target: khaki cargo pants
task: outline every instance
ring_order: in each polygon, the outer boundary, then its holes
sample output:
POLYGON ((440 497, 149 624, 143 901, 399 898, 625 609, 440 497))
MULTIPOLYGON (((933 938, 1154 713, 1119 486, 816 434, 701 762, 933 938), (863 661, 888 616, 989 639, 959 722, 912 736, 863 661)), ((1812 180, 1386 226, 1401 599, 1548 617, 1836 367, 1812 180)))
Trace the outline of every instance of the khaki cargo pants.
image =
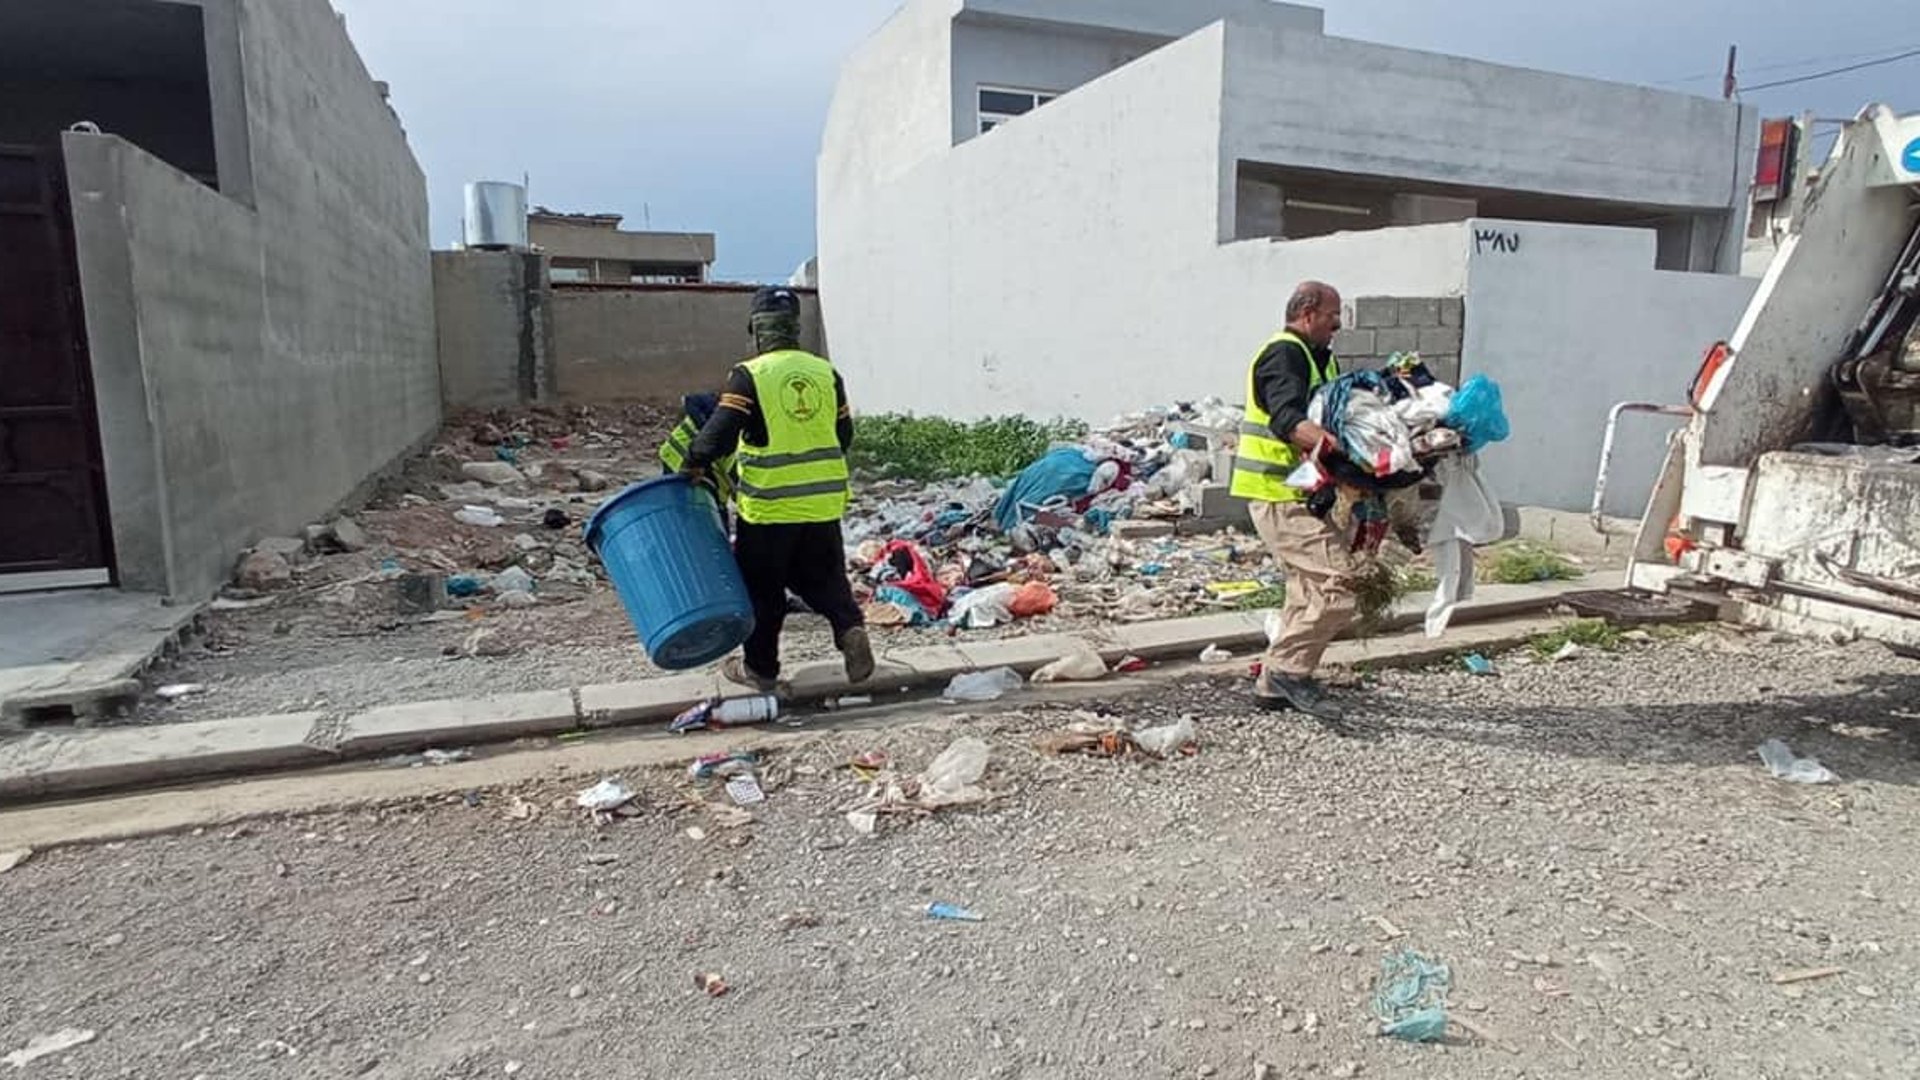
POLYGON ((1305 678, 1316 669, 1326 648, 1354 621, 1357 605, 1355 591, 1359 563, 1340 534, 1325 521, 1314 516, 1302 502, 1279 503, 1255 501, 1250 505, 1255 528, 1271 556, 1284 568, 1287 577, 1281 637, 1265 653, 1264 670, 1284 677, 1305 678))

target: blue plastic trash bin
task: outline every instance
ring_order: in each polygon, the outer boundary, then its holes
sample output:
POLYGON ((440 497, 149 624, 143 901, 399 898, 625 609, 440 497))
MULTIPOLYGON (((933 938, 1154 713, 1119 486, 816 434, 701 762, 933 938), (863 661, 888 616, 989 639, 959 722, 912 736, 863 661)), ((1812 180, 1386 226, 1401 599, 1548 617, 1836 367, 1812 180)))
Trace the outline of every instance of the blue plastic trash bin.
POLYGON ((753 609, 720 521, 718 505, 706 489, 676 474, 631 485, 598 508, 585 525, 585 542, 601 559, 652 662, 667 670, 684 670, 713 662, 740 645, 753 629, 753 609))

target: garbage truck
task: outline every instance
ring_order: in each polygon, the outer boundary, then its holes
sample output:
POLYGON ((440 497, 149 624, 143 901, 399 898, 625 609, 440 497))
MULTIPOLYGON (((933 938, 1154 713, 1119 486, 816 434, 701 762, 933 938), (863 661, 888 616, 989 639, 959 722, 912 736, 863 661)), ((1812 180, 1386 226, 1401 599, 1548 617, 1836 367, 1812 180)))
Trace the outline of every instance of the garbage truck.
POLYGON ((1920 650, 1920 319, 1920 114, 1901 116, 1876 104, 1843 126, 1831 152, 1803 187, 1755 296, 1729 338, 1709 349, 1683 402, 1622 403, 1609 418, 1595 495, 1595 527, 1605 529, 1601 512, 1614 433, 1624 417, 1639 411, 1678 419, 1631 548, 1626 584, 1630 597, 1657 594, 1716 605, 1721 618, 1753 626, 1840 639, 1871 638, 1903 651, 1920 650))

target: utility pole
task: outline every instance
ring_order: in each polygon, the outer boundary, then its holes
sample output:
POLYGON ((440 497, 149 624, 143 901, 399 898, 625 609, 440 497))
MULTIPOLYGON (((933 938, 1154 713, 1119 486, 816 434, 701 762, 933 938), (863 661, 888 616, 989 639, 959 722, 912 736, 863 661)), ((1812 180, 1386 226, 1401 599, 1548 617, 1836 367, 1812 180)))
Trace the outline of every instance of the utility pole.
POLYGON ((1726 70, 1723 82, 1723 100, 1732 100, 1737 87, 1736 71, 1737 51, 1737 45, 1730 45, 1728 52, 1726 70))

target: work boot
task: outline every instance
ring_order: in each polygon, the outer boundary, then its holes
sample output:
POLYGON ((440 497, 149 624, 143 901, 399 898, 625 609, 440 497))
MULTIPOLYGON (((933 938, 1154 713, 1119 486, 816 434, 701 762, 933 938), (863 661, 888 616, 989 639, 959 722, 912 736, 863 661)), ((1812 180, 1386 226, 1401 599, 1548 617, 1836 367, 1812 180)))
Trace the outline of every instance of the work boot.
POLYGON ((1254 693, 1256 704, 1261 708, 1273 711, 1292 710, 1320 720, 1337 723, 1344 719, 1344 711, 1334 702, 1328 699, 1320 687, 1310 678, 1296 678, 1263 672, 1255 684, 1254 693))
POLYGON ((762 676, 750 669, 742 657, 729 657, 722 665, 721 672, 725 679, 738 685, 748 687, 762 694, 774 694, 778 688, 778 679, 762 676))
POLYGON ((875 660, 869 636, 865 627, 858 626, 850 629, 842 636, 838 646, 844 657, 846 675, 850 683, 859 684, 867 682, 875 672, 875 660))

